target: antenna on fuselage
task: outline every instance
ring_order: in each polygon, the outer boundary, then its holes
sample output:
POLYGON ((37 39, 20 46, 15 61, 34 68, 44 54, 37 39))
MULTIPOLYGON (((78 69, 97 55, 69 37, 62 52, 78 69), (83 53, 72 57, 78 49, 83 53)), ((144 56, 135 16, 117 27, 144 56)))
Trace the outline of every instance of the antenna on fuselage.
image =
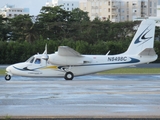
POLYGON ((109 55, 110 51, 111 50, 109 50, 106 55, 109 55))

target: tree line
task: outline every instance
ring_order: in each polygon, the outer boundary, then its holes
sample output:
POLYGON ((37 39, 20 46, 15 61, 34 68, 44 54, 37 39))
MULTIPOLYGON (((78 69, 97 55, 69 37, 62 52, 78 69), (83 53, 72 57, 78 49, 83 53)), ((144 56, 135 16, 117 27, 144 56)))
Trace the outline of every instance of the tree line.
POLYGON ((0 15, 0 40, 3 41, 9 40, 21 42, 26 41, 31 43, 34 41, 42 39, 60 40, 67 39, 72 39, 75 41, 79 40, 86 41, 90 43, 94 43, 99 40, 108 41, 113 40, 117 41, 126 39, 126 37, 132 36, 135 32, 136 31, 132 28, 135 26, 139 24, 139 22, 132 22, 126 21, 128 22, 112 23, 112 22, 108 20, 102 21, 97 18, 94 19, 96 20, 90 21, 90 20, 88 16, 88 13, 83 11, 78 8, 77 8, 72 11, 66 11, 61 8, 61 6, 58 6, 54 7, 42 7, 39 16, 19 15, 13 18, 4 18, 0 15))
MULTIPOLYGON (((107 50, 111 50, 111 54, 114 54, 124 52, 128 47, 136 31, 135 26, 138 26, 140 22, 127 21, 125 22, 114 23, 109 20, 102 21, 96 18, 92 21, 89 20, 88 13, 81 10, 77 8, 72 11, 66 11, 61 8, 61 6, 54 7, 42 7, 39 16, 20 15, 13 18, 4 18, 0 15, 0 64, 9 64, 26 60, 28 58, 32 55, 38 52, 42 53, 47 42, 48 46, 49 53, 57 51, 58 46, 62 45, 69 46, 73 48, 83 54, 106 54, 107 50)), ((160 56, 160 45, 158 40, 155 45, 156 51, 160 56)), ((156 27, 156 32, 155 37, 159 37, 160 29, 156 27)))

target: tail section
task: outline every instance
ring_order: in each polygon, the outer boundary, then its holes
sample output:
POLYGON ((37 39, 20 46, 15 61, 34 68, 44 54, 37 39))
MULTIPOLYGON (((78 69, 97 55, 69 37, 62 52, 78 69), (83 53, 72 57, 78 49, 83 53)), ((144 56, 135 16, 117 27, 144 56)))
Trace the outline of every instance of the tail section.
POLYGON ((125 53, 126 54, 133 55, 144 54, 148 54, 145 52, 153 51, 150 53, 153 53, 154 40, 155 30, 155 22, 154 20, 146 19, 147 20, 143 20, 140 25, 130 45, 128 49, 125 53))

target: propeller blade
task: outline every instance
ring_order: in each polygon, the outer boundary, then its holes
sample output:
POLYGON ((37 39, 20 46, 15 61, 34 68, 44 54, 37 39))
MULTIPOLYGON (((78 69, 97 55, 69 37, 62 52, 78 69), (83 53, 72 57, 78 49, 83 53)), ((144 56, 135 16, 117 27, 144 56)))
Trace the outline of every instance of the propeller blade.
POLYGON ((49 57, 47 53, 47 43, 45 46, 45 51, 43 53, 42 59, 46 60, 46 62, 49 58, 49 57))
POLYGON ((45 52, 44 50, 43 54, 47 54, 47 43, 45 46, 45 52))

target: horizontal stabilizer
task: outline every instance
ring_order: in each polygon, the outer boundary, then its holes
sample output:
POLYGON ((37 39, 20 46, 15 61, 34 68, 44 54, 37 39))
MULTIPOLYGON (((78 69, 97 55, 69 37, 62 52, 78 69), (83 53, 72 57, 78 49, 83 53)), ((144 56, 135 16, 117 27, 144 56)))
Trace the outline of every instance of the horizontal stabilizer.
POLYGON ((154 49, 152 48, 148 48, 144 49, 141 53, 138 54, 141 56, 153 56, 157 55, 154 49))

